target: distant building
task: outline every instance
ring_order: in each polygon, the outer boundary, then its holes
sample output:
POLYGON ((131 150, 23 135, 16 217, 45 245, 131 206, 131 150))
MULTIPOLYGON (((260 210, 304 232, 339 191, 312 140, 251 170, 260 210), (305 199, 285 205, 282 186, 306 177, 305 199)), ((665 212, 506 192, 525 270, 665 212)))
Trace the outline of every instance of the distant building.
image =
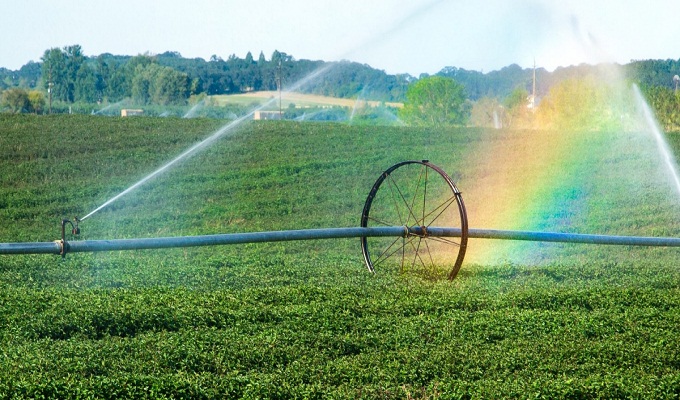
POLYGON ((143 115, 144 111, 141 109, 122 109, 121 112, 121 117, 136 116, 143 115))
POLYGON ((534 95, 532 94, 528 96, 527 97, 527 108, 530 110, 535 111, 536 105, 536 99, 534 95))
POLYGON ((528 102, 527 107, 533 112, 535 112, 537 104, 536 101, 536 63, 534 58, 533 74, 532 93, 528 96, 527 100, 528 102))
POLYGON ((282 118, 282 114, 278 111, 263 111, 259 110, 261 111, 255 111, 253 118, 255 120, 279 120, 282 118))

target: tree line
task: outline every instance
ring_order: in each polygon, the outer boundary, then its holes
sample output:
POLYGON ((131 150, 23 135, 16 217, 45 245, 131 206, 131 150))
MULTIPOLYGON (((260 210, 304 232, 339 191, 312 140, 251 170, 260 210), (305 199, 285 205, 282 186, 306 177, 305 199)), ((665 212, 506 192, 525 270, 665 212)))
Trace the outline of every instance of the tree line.
POLYGON ((18 88, 43 90, 52 100, 67 103, 82 103, 115 102, 128 98, 139 104, 177 105, 186 103, 190 96, 204 94, 209 95, 232 94, 254 91, 273 90, 293 84, 322 68, 328 68, 322 79, 313 81, 299 89, 303 92, 345 98, 362 96, 366 99, 388 101, 398 101, 402 99, 409 82, 413 79, 408 75, 389 75, 368 65, 345 61, 331 63, 322 61, 298 60, 283 52, 275 51, 268 60, 261 51, 256 60, 249 51, 244 59, 231 54, 226 60, 214 55, 207 61, 200 58, 189 59, 176 52, 167 52, 156 55, 118 56, 107 53, 94 57, 85 56, 80 44, 46 50, 38 63, 31 62, 15 72, 0 68, 0 90, 18 88))
MULTIPOLYGON (((182 57, 177 51, 154 55, 120 56, 107 53, 96 56, 86 56, 80 44, 46 50, 39 62, 30 62, 14 72, 0 67, 0 89, 4 105, 13 112, 43 112, 51 101, 65 103, 114 103, 128 98, 138 105, 186 105, 192 96, 230 94, 284 88, 324 68, 322 77, 301 86, 297 91, 334 97, 409 103, 407 92, 412 85, 430 76, 423 73, 417 78, 408 74, 388 74, 364 64, 346 61, 338 62, 300 60, 277 50, 267 59, 261 51, 256 59, 249 51, 243 59, 232 54, 226 60, 214 55, 209 60, 182 57)), ((533 74, 536 73, 536 99, 555 98, 556 89, 564 82, 586 81, 588 87, 601 80, 602 66, 583 65, 558 68, 551 72, 541 68, 523 68, 515 64, 486 73, 447 66, 433 76, 451 78, 461 86, 453 92, 464 97, 465 103, 456 106, 464 115, 453 118, 457 123, 517 125, 526 120, 526 98, 532 91, 533 74)), ((668 130, 680 129, 680 98, 672 78, 680 73, 680 60, 640 60, 617 67, 626 81, 637 83, 654 109, 663 127, 668 130)), ((413 115, 416 110, 407 107, 405 112, 413 115)))

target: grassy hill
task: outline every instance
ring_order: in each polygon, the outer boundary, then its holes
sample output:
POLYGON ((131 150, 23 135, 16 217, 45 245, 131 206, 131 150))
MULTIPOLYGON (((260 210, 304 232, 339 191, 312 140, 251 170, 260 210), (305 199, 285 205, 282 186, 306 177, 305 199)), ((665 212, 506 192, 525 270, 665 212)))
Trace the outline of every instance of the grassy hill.
MULTIPOLYGON (((357 239, 348 239, 146 251, 71 254, 64 258, 42 255, 0 256, 0 397, 347 398, 677 398, 680 394, 680 273, 677 250, 533 244, 529 247, 471 241, 470 246, 502 257, 493 261, 483 253, 465 263, 455 282, 382 270, 370 275, 363 265, 357 239)), ((635 133, 526 132, 467 129, 420 129, 270 121, 251 122, 83 222, 81 239, 169 236, 304 228, 356 226, 369 188, 385 168, 404 159, 429 159, 446 169, 463 191, 473 227, 556 229, 592 233, 676 235, 679 225, 673 211, 678 201, 669 193, 635 133)), ((61 218, 86 214, 221 126, 222 121, 203 119, 0 115, 0 242, 58 240, 61 218)), ((673 148, 680 148, 680 138, 671 136, 673 148)))

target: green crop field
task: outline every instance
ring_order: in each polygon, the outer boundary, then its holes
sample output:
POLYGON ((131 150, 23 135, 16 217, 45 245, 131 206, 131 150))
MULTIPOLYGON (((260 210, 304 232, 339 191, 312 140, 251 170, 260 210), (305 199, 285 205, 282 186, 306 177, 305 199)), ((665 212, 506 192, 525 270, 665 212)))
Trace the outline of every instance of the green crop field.
MULTIPOLYGON (((253 104, 262 104, 270 101, 273 103, 267 108, 272 109, 278 109, 279 105, 279 98, 281 101, 281 106, 285 109, 292 105, 298 107, 346 107, 348 108, 370 106, 375 107, 381 104, 381 102, 375 101, 367 101, 363 99, 349 99, 307 94, 295 92, 283 92, 280 94, 275 91, 264 91, 260 92, 252 92, 244 94, 226 95, 215 95, 210 97, 213 102, 220 106, 231 104, 246 106, 250 106, 253 104)), ((402 107, 402 103, 387 102, 386 106, 397 108, 402 107)))
MULTIPOLYGON (((678 250, 604 246, 536 245, 524 259, 521 246, 503 262, 466 262, 455 281, 379 269, 371 275, 363 264, 358 238, 178 249, 48 255, 0 255, 0 398, 456 398, 680 398, 680 254, 678 250)), ((502 158, 496 149, 508 149, 519 134, 542 141, 536 132, 515 133, 466 128, 424 129, 267 121, 248 123, 82 222, 80 240, 190 235, 271 230, 358 226, 365 197, 382 170, 405 159, 428 159, 443 167, 461 188, 471 210, 471 227, 481 220, 476 182, 499 171, 483 169, 502 158)), ((205 119, 0 115, 0 243, 59 240, 61 218, 85 215, 223 125, 224 121, 205 119)), ((615 145, 612 133, 588 136, 587 145, 566 153, 569 175, 546 175, 552 191, 532 190, 528 184, 537 173, 521 169, 526 160, 499 163, 518 179, 507 193, 532 193, 543 220, 530 226, 589 233, 677 235, 680 224, 673 211, 678 199, 659 187, 656 176, 632 163, 637 146, 615 145), (614 151, 598 157, 603 147, 614 151)), ((680 149, 680 136, 669 135, 672 148, 680 149)), ((471 240, 470 248, 490 245, 471 240)))

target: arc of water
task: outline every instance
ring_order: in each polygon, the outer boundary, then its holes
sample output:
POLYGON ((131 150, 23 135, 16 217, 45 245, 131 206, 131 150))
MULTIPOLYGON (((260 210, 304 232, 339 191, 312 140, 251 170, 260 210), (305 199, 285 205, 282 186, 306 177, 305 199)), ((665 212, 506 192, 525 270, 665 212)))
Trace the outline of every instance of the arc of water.
MULTIPOLYGON (((179 162, 199 151, 201 149, 205 148, 224 136, 229 133, 233 133, 237 127, 246 121, 251 119, 255 112, 268 106, 277 100, 273 98, 252 110, 247 114, 225 125, 203 140, 197 143, 170 161, 143 178, 117 195, 113 197, 83 217, 81 221, 86 219, 107 206, 141 186, 158 175, 166 171, 179 162)), ((335 64, 329 63, 319 68, 286 89, 286 92, 294 91, 307 84, 332 68, 335 64)))
MULTIPOLYGON (((202 141, 198 143, 155 171, 148 175, 119 194, 108 200, 103 204, 85 216, 81 220, 88 218, 100 210, 132 191, 159 174, 167 170, 175 164, 187 157, 191 156, 200 149, 205 147, 219 138, 232 131, 239 126, 245 121, 251 118, 254 113, 269 105, 276 100, 272 99, 263 105, 252 110, 246 115, 233 121, 220 129, 202 141)), ((377 35, 363 43, 362 46, 357 46, 351 51, 346 51, 343 53, 345 58, 354 51, 372 42, 383 40, 392 32, 402 27, 404 23, 416 16, 422 15, 429 10, 446 0, 431 0, 415 8, 413 12, 407 15, 402 19, 397 21, 389 26, 381 35, 377 35)), ((291 92, 296 90, 323 74, 336 64, 330 63, 319 68, 308 75, 291 86, 285 89, 285 92, 291 92)))
POLYGON ((655 118, 651 109, 637 85, 633 84, 633 91, 639 107, 641 108, 643 116, 656 141, 659 151, 661 154, 668 171, 675 185, 677 193, 680 194, 680 177, 677 170, 676 163, 671 150, 668 145, 655 118))

